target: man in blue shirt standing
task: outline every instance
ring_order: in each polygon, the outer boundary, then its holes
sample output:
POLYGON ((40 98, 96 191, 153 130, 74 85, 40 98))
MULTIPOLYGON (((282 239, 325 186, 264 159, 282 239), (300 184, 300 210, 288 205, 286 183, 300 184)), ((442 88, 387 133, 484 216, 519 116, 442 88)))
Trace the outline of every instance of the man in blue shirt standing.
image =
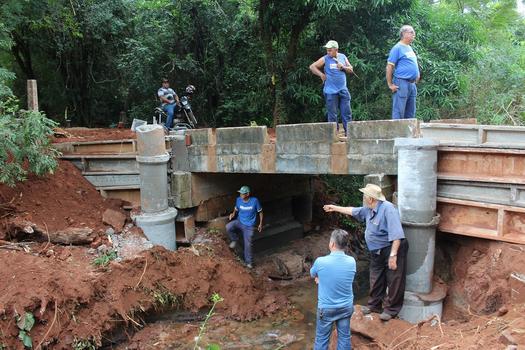
POLYGON ((397 208, 391 203, 386 200, 379 186, 368 183, 365 188, 359 189, 363 194, 364 207, 342 207, 328 204, 323 207, 326 212, 337 212, 351 216, 362 222, 366 222, 365 238, 370 254, 370 288, 368 306, 361 308, 364 314, 375 312, 379 313, 382 320, 387 321, 396 316, 402 308, 404 296, 406 276, 408 243, 405 238, 397 208))
POLYGON ((417 89, 416 84, 420 78, 420 74, 417 60, 417 56, 410 45, 415 38, 415 31, 410 25, 403 25, 400 30, 400 40, 391 50, 387 61, 386 72, 386 77, 389 89, 393 92, 392 119, 415 118, 417 89))
POLYGON ((340 111, 346 137, 347 131, 347 123, 352 120, 352 113, 350 105, 351 97, 346 84, 346 74, 353 73, 353 68, 344 54, 338 52, 338 43, 333 40, 329 40, 325 46, 327 54, 309 66, 312 73, 320 77, 324 85, 323 91, 326 105, 328 122, 338 122, 338 107, 340 111))
POLYGON ((336 323, 337 333, 337 350, 346 350, 351 349, 350 320, 353 313, 353 292, 352 285, 356 271, 356 262, 354 258, 345 254, 344 250, 348 243, 348 233, 343 230, 337 229, 332 232, 329 244, 330 254, 316 259, 310 271, 311 275, 318 284, 318 304, 314 350, 327 350, 328 348, 333 323, 336 323))
POLYGON ((231 222, 226 225, 226 229, 231 242, 229 246, 231 249, 235 249, 240 234, 242 234, 244 246, 244 258, 246 265, 249 269, 253 269, 252 246, 252 241, 257 219, 257 212, 259 215, 259 224, 257 227, 258 232, 262 232, 263 222, 263 212, 259 200, 255 197, 250 197, 250 188, 247 186, 242 186, 239 191, 240 196, 236 199, 236 203, 232 213, 228 216, 231 222), (236 215, 238 212, 238 219, 231 221, 236 215))

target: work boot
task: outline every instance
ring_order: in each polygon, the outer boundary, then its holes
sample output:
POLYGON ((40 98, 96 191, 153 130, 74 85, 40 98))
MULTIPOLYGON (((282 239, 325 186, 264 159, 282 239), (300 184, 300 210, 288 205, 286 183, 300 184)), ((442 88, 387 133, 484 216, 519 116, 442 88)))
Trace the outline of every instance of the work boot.
POLYGON ((382 312, 379 317, 382 321, 388 321, 392 319, 393 317, 393 316, 385 312, 382 312))
POLYGON ((367 315, 373 313, 380 313, 380 311, 371 309, 367 306, 361 306, 361 313, 362 311, 363 315, 367 315))
POLYGON ((229 248, 231 249, 235 249, 236 245, 237 245, 237 241, 233 241, 229 244, 229 248))

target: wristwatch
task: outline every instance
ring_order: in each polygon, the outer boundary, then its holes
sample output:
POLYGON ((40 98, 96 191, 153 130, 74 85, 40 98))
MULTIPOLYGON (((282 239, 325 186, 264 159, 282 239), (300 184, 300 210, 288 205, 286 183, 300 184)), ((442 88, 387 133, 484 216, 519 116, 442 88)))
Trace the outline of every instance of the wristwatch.
POLYGON ((390 256, 391 257, 395 257, 398 255, 396 254, 391 253, 390 256))

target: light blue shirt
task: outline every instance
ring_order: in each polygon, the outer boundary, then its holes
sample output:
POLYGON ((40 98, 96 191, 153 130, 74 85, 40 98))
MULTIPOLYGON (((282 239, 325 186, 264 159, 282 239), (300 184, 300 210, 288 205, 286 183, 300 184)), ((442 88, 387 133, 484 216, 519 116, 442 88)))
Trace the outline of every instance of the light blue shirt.
POLYGON ((340 308, 353 306, 353 291, 352 286, 356 270, 356 262, 354 258, 345 254, 343 251, 335 251, 327 255, 316 259, 310 271, 311 277, 319 277, 318 292, 318 308, 340 308))
POLYGON ((416 80, 419 76, 419 68, 417 62, 417 57, 411 46, 398 42, 391 50, 387 62, 394 64, 395 69, 394 73, 394 77, 410 80, 416 80))
POLYGON ((344 54, 337 53, 337 61, 329 55, 324 55, 324 71, 326 78, 324 85, 323 92, 326 94, 336 94, 343 90, 348 89, 346 83, 346 72, 336 67, 338 62, 345 66, 347 58, 344 54))
POLYGON ((257 218, 257 213, 261 212, 262 208, 260 204, 258 199, 254 197, 250 197, 246 203, 242 198, 238 197, 236 201, 236 205, 235 206, 238 212, 238 218, 241 224, 248 226, 255 226, 257 218))
POLYGON ((366 222, 365 240, 370 251, 380 249, 390 245, 393 240, 405 239, 398 210, 391 202, 385 201, 379 201, 375 209, 371 209, 367 207, 363 207, 353 208, 352 212, 352 216, 361 222, 366 222))

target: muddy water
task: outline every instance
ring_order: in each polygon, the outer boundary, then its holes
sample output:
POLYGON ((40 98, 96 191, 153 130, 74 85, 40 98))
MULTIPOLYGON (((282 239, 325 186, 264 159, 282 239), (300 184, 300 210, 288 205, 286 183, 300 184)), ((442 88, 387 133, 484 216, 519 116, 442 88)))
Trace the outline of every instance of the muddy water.
MULTIPOLYGON (((250 322, 239 322, 226 320, 218 313, 211 319, 204 335, 199 343, 205 350, 207 344, 218 344, 222 350, 227 349, 251 349, 272 350, 283 349, 298 350, 311 349, 315 335, 315 331, 317 296, 317 287, 311 278, 304 278, 298 281, 288 282, 283 282, 281 289, 289 298, 291 305, 289 309, 270 317, 250 322)), ((143 349, 193 349, 194 340, 199 332, 200 322, 181 322, 179 317, 170 318, 165 315, 161 320, 147 326, 138 347, 129 347, 125 344, 121 344, 117 349, 128 349, 132 348, 143 349)))

